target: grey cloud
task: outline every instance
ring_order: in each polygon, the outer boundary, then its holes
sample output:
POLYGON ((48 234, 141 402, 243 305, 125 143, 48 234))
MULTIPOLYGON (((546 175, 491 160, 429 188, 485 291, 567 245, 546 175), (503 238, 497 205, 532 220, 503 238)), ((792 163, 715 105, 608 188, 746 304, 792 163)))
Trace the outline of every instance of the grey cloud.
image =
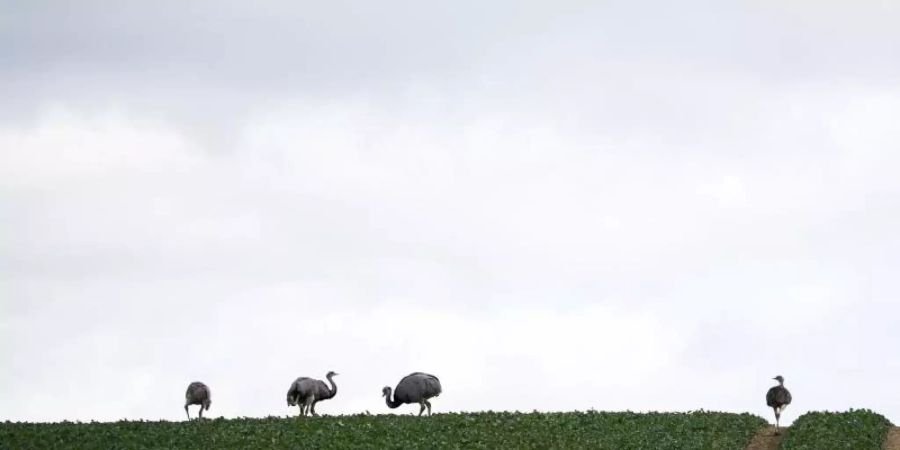
POLYGON ((3 11, 1 81, 9 96, 0 119, 0 347, 4 360, 0 418, 39 420, 181 417, 178 402, 187 381, 201 378, 214 388, 214 416, 283 414, 283 392, 292 377, 339 371, 343 390, 328 412, 382 411, 376 389, 415 369, 435 372, 447 383, 441 409, 721 409, 768 414, 760 399, 774 370, 786 376, 798 395, 794 418, 807 409, 859 406, 845 389, 829 398, 828 390, 855 375, 867 402, 894 418, 899 410, 884 382, 900 370, 883 356, 897 339, 887 319, 895 309, 897 158, 899 94, 888 82, 897 72, 890 7, 760 3, 756 6, 609 3, 517 4, 330 3, 326 6, 291 4, 162 3, 151 6, 32 2, 3 11), (489 380, 524 373, 558 386, 581 386, 582 398, 521 397, 532 377, 501 386, 489 380), (66 372, 62 405, 51 411, 45 387, 66 372), (110 385, 125 398, 103 397, 110 385))

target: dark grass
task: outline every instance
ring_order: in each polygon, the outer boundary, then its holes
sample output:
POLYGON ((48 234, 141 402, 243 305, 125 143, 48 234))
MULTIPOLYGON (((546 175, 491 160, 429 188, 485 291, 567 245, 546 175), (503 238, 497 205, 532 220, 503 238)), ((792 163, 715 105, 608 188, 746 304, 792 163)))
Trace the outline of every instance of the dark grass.
POLYGON ((798 418, 789 428, 781 442, 780 449, 787 450, 881 450, 887 433, 892 425, 885 417, 869 410, 851 410, 847 412, 813 412, 807 413, 798 418))
POLYGON ((156 422, 68 423, 38 424, 6 422, 0 425, 0 447, 17 449, 46 448, 119 449, 145 448, 210 449, 247 448, 305 448, 328 449, 360 448, 417 449, 535 449, 539 448, 578 449, 586 448, 618 450, 633 449, 662 450, 692 449, 743 450, 755 433, 767 424, 762 418, 748 414, 715 413, 711 412, 669 413, 593 412, 559 413, 475 413, 437 414, 431 417, 364 415, 309 418, 218 419, 188 422, 156 422))

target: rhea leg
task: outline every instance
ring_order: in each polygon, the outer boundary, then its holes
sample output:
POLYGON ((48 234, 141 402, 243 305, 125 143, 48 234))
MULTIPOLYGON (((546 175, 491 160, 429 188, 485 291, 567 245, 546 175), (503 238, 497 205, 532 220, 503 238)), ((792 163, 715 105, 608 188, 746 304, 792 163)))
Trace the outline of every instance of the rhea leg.
POLYGON ((426 408, 425 404, 425 400, 424 399, 419 402, 420 406, 420 411, 418 415, 421 416, 423 412, 426 408))
POLYGON ((311 396, 306 399, 305 403, 306 415, 309 415, 311 411, 314 415, 313 407, 312 409, 314 402, 314 398, 311 396))
POLYGON ((432 413, 431 410, 431 406, 430 402, 427 399, 423 401, 427 407, 429 417, 432 413))
POLYGON ((313 402, 311 405, 311 412, 313 416, 318 416, 318 415, 315 411, 315 406, 316 402, 313 402))
POLYGON ((306 399, 301 397, 298 397, 298 404, 300 412, 301 417, 306 415, 307 409, 306 399))
POLYGON ((200 406, 198 420, 201 419, 202 419, 203 407, 202 403, 200 406))
POLYGON ((778 407, 774 408, 776 419, 776 435, 781 433, 780 432, 780 411, 778 407))
POLYGON ((187 417, 187 418, 190 422, 190 418, 188 409, 188 405, 186 404, 185 403, 184 409, 186 413, 187 417))

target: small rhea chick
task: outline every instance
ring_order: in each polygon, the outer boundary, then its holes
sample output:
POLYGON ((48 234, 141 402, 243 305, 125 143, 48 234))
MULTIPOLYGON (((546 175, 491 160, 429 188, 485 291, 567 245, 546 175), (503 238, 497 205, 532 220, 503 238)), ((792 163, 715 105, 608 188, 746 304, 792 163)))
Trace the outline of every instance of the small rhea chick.
POLYGON ((780 375, 772 378, 780 383, 780 384, 769 389, 766 395, 766 402, 768 406, 773 408, 776 419, 776 435, 780 433, 780 416, 786 407, 791 403, 792 399, 791 393, 784 386, 784 378, 780 375))
POLYGON ((199 414, 199 418, 202 418, 202 413, 204 409, 208 411, 211 403, 211 396, 210 389, 202 382, 197 381, 190 383, 185 394, 185 402, 184 409, 189 420, 191 419, 188 410, 188 405, 200 405, 199 414))

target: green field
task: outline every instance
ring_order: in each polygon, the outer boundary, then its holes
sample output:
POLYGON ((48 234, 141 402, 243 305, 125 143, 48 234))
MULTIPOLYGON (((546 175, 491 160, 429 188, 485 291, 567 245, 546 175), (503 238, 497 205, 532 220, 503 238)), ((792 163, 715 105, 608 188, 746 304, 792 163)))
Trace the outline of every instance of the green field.
POLYGON ((786 433, 780 447, 783 450, 820 450, 824 449, 871 450, 881 450, 885 436, 892 425, 885 417, 868 410, 851 410, 847 412, 812 412, 804 414, 795 421, 786 433))
POLYGON ((678 449, 743 450, 754 434, 767 424, 762 418, 748 414, 715 413, 711 412, 668 413, 592 412, 560 413, 479 413, 437 414, 431 417, 379 415, 363 415, 305 418, 221 419, 186 422, 172 422, 56 423, 52 424, 0 423, 0 447, 17 449, 36 448, 73 448, 96 449, 153 448, 206 449, 235 448, 313 448, 480 449, 507 448, 511 449, 550 448, 571 449, 588 448, 618 450, 627 449, 672 450, 678 449))

